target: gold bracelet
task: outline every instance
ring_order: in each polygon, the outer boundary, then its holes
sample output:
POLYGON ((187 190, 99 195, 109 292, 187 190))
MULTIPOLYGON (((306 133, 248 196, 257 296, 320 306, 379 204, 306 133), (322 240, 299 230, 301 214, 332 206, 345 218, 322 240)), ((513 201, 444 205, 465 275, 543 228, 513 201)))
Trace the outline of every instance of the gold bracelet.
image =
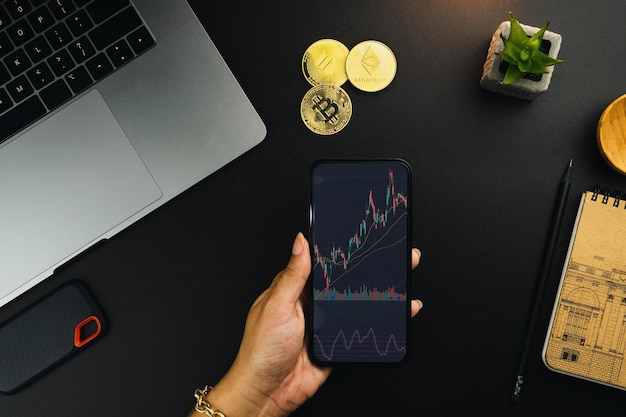
POLYGON ((204 398, 209 392, 209 391, 213 389, 213 386, 206 385, 203 390, 199 389, 196 389, 194 395, 197 400, 195 407, 195 411, 206 414, 211 417, 226 417, 222 412, 212 409, 209 403, 204 398))

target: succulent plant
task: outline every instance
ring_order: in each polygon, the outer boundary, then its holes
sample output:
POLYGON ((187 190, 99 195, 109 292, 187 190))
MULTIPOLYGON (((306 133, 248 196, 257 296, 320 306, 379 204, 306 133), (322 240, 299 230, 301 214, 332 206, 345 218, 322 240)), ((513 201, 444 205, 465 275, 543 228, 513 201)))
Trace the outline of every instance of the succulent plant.
POLYGON ((533 36, 528 36, 517 19, 510 11, 510 34, 508 39, 501 35, 505 48, 497 54, 509 64, 502 84, 511 84, 526 76, 528 74, 540 74, 549 72, 547 67, 563 62, 563 60, 556 59, 549 56, 540 50, 544 34, 549 24, 548 20, 533 36))

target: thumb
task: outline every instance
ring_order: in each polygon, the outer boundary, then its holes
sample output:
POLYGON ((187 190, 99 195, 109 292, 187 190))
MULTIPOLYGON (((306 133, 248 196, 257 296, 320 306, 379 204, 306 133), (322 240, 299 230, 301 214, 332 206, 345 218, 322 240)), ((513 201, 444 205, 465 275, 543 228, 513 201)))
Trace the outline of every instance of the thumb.
POLYGON ((296 237, 293 244, 291 257, 286 267, 276 275, 272 284, 277 296, 283 299, 284 302, 294 303, 300 298, 311 271, 311 260, 309 250, 309 243, 301 232, 296 237))

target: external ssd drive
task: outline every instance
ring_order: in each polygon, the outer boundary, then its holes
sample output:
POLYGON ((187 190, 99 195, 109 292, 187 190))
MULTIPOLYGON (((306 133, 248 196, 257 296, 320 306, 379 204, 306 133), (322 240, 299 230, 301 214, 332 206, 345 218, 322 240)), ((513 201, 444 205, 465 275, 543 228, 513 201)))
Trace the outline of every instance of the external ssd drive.
POLYGON ((0 392, 4 394, 13 394, 101 338, 106 331, 107 325, 104 315, 84 285, 78 281, 71 281, 59 287, 0 325, 0 392))

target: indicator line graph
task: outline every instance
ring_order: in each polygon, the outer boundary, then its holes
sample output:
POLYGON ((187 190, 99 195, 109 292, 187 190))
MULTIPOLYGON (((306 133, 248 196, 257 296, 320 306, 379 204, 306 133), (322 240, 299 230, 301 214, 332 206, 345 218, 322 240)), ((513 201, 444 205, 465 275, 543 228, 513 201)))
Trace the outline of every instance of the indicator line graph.
POLYGON ((349 340, 347 338, 343 330, 340 330, 331 344, 326 344, 327 351, 325 351, 324 346, 325 345, 317 335, 313 336, 316 343, 316 349, 319 349, 322 356, 330 361, 334 358, 335 354, 342 350, 348 352, 361 345, 371 340, 375 350, 381 357, 389 354, 398 353, 406 353, 406 346, 399 346, 395 336, 392 334, 388 336, 386 343, 384 342, 380 345, 373 328, 369 328, 365 336, 361 336, 360 330, 355 330, 349 340))

